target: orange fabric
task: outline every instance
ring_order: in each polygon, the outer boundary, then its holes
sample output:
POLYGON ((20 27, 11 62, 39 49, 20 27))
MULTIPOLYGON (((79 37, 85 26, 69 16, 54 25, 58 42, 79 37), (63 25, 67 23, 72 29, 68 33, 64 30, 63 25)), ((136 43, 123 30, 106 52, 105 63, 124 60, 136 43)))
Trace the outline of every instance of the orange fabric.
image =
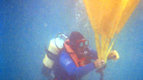
POLYGON ((69 45, 65 43, 69 43, 69 40, 68 40, 66 41, 65 41, 64 45, 67 51, 72 59, 76 65, 78 67, 86 65, 85 64, 85 58, 78 59, 78 58, 75 52, 71 49, 70 45, 69 45), (79 63, 79 64, 78 65, 78 63, 79 63))

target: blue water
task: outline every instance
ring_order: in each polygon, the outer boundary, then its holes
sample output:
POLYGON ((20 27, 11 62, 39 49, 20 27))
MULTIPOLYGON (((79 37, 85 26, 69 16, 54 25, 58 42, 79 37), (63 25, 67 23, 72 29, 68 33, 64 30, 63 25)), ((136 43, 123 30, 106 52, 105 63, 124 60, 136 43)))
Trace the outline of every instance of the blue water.
MULTIPOLYGON (((41 74, 42 63, 45 53, 44 49, 46 44, 48 46, 50 40, 55 37, 57 33, 61 32, 65 33, 69 35, 73 30, 79 31, 87 38, 88 38, 92 47, 95 48, 94 39, 94 33, 90 25, 82 0, 76 1, 78 0, 1 0, 0 5, 0 80, 46 80, 48 79, 41 74)), ((143 74, 143 37, 143 14, 142 16, 143 10, 143 0, 141 0, 139 4, 119 34, 115 43, 114 48, 118 51, 120 55, 120 59, 117 61, 108 61, 107 66, 105 70, 105 80, 143 80, 142 74, 143 74)), ((99 80, 99 74, 95 73, 95 71, 92 71, 82 79, 85 80, 99 80)))

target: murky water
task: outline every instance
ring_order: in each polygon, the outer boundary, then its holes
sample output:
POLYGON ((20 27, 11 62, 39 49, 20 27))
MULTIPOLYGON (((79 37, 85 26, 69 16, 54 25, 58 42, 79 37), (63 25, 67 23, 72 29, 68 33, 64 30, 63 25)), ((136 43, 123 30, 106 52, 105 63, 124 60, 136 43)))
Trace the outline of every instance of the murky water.
MULTIPOLYGON (((89 22, 82 0, 76 1, 78 0, 21 0, 2 0, 0 3, 0 50, 1 48, 0 55, 0 79, 3 80, 46 80, 48 79, 41 74, 42 62, 45 54, 46 54, 44 50, 46 45, 48 45, 50 40, 54 38, 60 31, 68 35, 73 31, 80 31, 90 42, 91 47, 95 48, 95 42, 94 33, 89 22)), ((114 48, 118 51, 120 55, 120 59, 117 61, 107 61, 107 68, 104 70, 105 74, 104 76, 105 80, 142 80, 143 68, 142 69, 143 61, 143 24, 143 0, 141 0, 139 4, 119 34, 115 43, 114 48)), ((99 80, 100 75, 93 71, 81 79, 86 80, 99 80)))

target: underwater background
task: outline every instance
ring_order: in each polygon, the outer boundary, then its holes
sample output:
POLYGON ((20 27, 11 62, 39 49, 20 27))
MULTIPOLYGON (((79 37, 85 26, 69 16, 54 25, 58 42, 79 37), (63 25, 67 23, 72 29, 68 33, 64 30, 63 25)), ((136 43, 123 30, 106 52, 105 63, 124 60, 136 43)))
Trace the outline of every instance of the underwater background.
MULTIPOLYGON (((41 74, 41 69, 43 65, 42 61, 46 53, 45 50, 45 45, 48 46, 49 42, 60 32, 64 33, 68 35, 73 31, 80 31, 90 42, 90 46, 95 49, 95 42, 94 33, 91 26, 82 0, 1 0, 0 3, 0 80, 45 80, 49 79, 45 77, 41 74)), ((108 61, 106 69, 104 71, 104 79, 107 80, 143 80, 143 0, 141 0, 136 8, 118 35, 113 48, 119 52, 120 59, 116 61, 108 61)), ((99 80, 100 75, 94 70, 81 79, 83 80, 99 80)))

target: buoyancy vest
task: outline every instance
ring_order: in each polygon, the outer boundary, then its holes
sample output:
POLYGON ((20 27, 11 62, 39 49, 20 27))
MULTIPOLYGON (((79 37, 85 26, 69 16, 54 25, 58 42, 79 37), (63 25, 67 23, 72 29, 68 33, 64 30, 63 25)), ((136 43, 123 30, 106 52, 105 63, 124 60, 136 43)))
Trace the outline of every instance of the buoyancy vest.
POLYGON ((86 65, 85 60, 86 62, 86 58, 84 57, 80 59, 79 59, 77 55, 72 49, 70 45, 66 43, 69 43, 69 39, 65 41, 64 46, 66 50, 76 65, 78 67, 85 66, 86 65))

